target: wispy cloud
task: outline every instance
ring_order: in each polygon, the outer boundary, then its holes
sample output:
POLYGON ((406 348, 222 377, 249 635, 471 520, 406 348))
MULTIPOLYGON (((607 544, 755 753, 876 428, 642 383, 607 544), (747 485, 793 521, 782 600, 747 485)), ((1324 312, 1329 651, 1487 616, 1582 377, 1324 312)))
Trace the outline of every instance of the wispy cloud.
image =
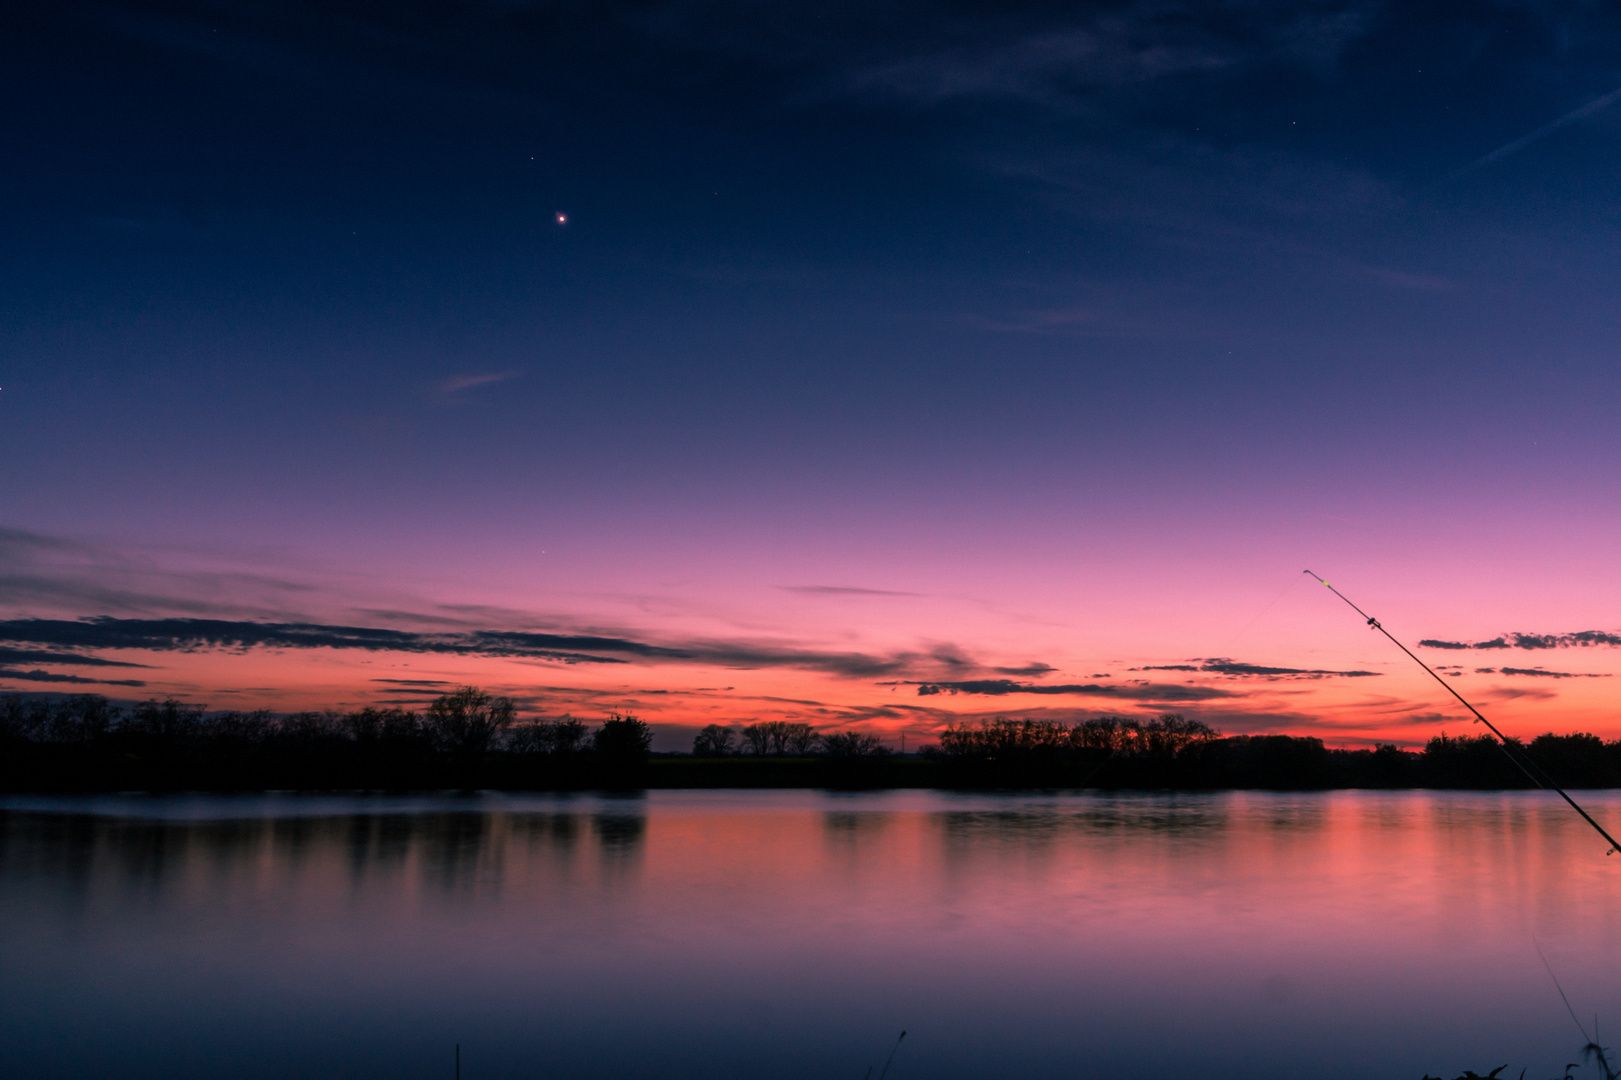
POLYGON ((1461 179, 1488 165, 1501 161, 1558 130, 1588 118, 1621 100, 1621 87, 1608 93, 1596 97, 1545 125, 1492 151, 1452 174, 1448 179, 1454 181, 1461 179))
POLYGON ((1491 639, 1471 643, 1434 639, 1423 639, 1418 643, 1422 647, 1445 650, 1498 650, 1512 648, 1531 650, 1621 646, 1621 634, 1592 630, 1559 634, 1548 634, 1513 632, 1503 634, 1491 639))
POLYGON ((606 635, 487 630, 441 633, 330 624, 182 618, 146 619, 96 617, 78 620, 18 619, 0 621, 0 641, 83 650, 119 649, 185 653, 209 650, 243 651, 256 648, 325 649, 501 657, 579 664, 676 663, 743 669, 781 668, 814 671, 847 678, 883 678, 930 672, 968 672, 985 669, 954 646, 941 644, 930 649, 879 654, 828 650, 771 642, 705 640, 659 643, 606 635))
POLYGON ((917 695, 962 694, 989 696, 1002 696, 1018 694, 1083 696, 1113 698, 1123 700, 1169 702, 1198 701, 1239 696, 1233 692, 1209 687, 1142 683, 1129 685, 1073 684, 1042 684, 1022 683, 1009 679, 985 679, 918 683, 917 695))
POLYGON ((141 668, 147 665, 110 660, 98 657, 68 652, 0 647, 0 666, 21 663, 42 663, 67 666, 98 667, 141 668))
POLYGON ((1358 264, 1353 268, 1358 275, 1388 287, 1412 292, 1436 294, 1454 292, 1464 287, 1462 282, 1455 279, 1436 275, 1425 274, 1366 264, 1358 264))
POLYGON ((132 687, 143 687, 147 684, 141 680, 119 680, 50 672, 41 669, 23 670, 0 668, 0 680, 77 685, 102 685, 132 687))
POLYGON ((522 373, 514 369, 499 372, 475 374, 467 374, 452 376, 439 383, 439 388, 442 393, 451 394, 481 386, 507 381, 518 377, 522 373))
MULTIPOLYGON (((1031 662, 1025 665, 1014 667, 997 667, 993 669, 998 674, 1023 677, 1040 677, 1058 670, 1052 666, 1041 662, 1031 662)), ((1096 675, 1092 677, 1108 677, 1096 675)))
POLYGON ((916 597, 924 595, 913 592, 877 589, 860 587, 812 585, 808 586, 777 586, 778 590, 807 596, 848 597, 916 597))
POLYGON ((1503 667, 1498 670, 1503 675, 1540 677, 1561 679, 1574 678, 1602 678, 1611 677, 1607 674, 1585 673, 1574 673, 1551 671, 1540 668, 1528 668, 1503 667))
POLYGON ((825 92, 926 107, 962 101, 1019 100, 1050 108, 1074 109, 1090 95, 1139 92, 1160 83, 1184 88, 1186 78, 1239 76, 1258 63, 1328 71, 1349 44, 1368 30, 1375 4, 1360 2, 1248 4, 1245 18, 1235 21, 1228 12, 1197 5, 1108 3, 1068 9, 1044 26, 1030 24, 1013 8, 1000 17, 992 7, 981 17, 944 17, 930 22, 930 34, 892 43, 888 56, 847 66, 824 86, 825 92))
POLYGON ((1374 677, 1383 674, 1375 671, 1357 670, 1304 669, 1254 664, 1223 658, 1211 658, 1183 664, 1151 665, 1129 669, 1133 671, 1172 671, 1208 673, 1228 677, 1265 679, 1271 681, 1283 679, 1299 679, 1314 680, 1333 677, 1374 677))

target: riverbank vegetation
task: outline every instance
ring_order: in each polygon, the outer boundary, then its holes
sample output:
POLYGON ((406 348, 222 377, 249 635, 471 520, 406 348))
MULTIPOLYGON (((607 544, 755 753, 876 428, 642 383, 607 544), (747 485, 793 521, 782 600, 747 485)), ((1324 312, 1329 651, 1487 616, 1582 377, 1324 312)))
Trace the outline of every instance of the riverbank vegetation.
MULTIPOLYGON (((519 720, 512 702, 471 687, 440 697, 422 711, 393 708, 293 713, 209 711, 168 699, 125 708, 93 695, 51 698, 0 697, 0 791, 349 789, 408 790, 455 788, 542 790, 612 787, 786 787, 1097 788, 1141 789, 1516 788, 1529 784, 1488 735, 1437 735, 1419 752, 1399 748, 1331 749, 1317 738, 1280 735, 1226 736, 1196 720, 1169 713, 1152 719, 1102 717, 1073 724, 1006 718, 949 726, 937 743, 912 754, 896 754, 871 732, 818 730, 808 724, 780 721, 708 726, 696 734, 690 753, 652 753, 652 728, 636 716, 613 714, 594 724, 574 718, 519 720)), ((1592 734, 1547 734, 1521 747, 1559 783, 1572 787, 1621 787, 1621 740, 1605 742, 1592 734)))

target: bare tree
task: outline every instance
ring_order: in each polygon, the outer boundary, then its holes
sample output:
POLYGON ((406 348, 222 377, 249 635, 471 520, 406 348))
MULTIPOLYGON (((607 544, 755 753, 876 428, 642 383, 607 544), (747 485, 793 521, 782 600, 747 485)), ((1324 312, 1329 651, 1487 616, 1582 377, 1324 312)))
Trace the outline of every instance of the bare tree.
POLYGON ((787 722, 779 720, 763 721, 759 726, 766 731, 769 742, 770 752, 775 755, 784 755, 787 750, 787 745, 790 734, 790 726, 787 722))
POLYGON ((734 731, 729 727, 718 724, 710 724, 697 733, 694 739, 693 752, 694 756, 709 757, 725 756, 733 752, 734 731))
POLYGON ((794 756, 805 756, 813 752, 822 737, 807 723, 784 723, 784 751, 794 756))
POLYGON ((581 720, 566 715, 550 724, 550 752, 559 755, 566 755, 578 752, 584 744, 587 734, 587 725, 581 720))
POLYGON ((424 717, 424 726, 438 745, 445 750, 470 756, 483 753, 513 722, 516 707, 509 698, 494 698, 479 688, 469 686, 437 698, 429 707, 424 717))
POLYGON ((742 729, 742 735, 747 751, 757 756, 765 755, 770 752, 771 742, 771 733, 767 722, 746 725, 742 729))
POLYGON ((587 734, 586 725, 581 721, 566 715, 560 719, 548 721, 542 720, 520 726, 513 731, 507 747, 513 751, 520 753, 540 753, 552 755, 568 755, 579 751, 587 734))
POLYGON ((888 752, 883 746, 879 735, 848 731, 821 735, 821 745, 830 757, 841 759, 882 756, 888 752))

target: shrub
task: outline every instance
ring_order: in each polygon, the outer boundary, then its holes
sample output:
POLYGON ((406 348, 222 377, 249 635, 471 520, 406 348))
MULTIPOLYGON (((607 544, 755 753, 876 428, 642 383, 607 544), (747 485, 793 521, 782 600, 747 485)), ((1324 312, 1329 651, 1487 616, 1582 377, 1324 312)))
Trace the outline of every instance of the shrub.
POLYGON ((631 714, 612 714, 593 735, 593 749, 604 757, 623 762, 644 759, 648 754, 652 737, 651 727, 631 714))

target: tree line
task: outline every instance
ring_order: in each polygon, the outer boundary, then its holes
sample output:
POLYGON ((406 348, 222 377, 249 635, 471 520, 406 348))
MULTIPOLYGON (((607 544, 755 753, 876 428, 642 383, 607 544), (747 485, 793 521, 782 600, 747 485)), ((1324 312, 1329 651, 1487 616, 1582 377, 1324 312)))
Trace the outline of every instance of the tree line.
POLYGON ((95 694, 31 700, 15 695, 0 698, 0 789, 196 789, 517 787, 579 786, 631 782, 651 751, 652 728, 634 715, 612 713, 596 727, 572 718, 518 722, 515 704, 473 686, 439 696, 420 712, 397 707, 315 711, 278 715, 265 710, 212 712, 171 699, 121 707, 95 694))
MULTIPOLYGON (((1211 788, 1515 788, 1528 783, 1488 735, 1437 735, 1417 753, 1388 744, 1367 749, 1331 749, 1312 736, 1228 735, 1172 712, 1151 719, 1104 717, 1073 723, 1006 717, 947 726, 934 745, 907 759, 890 753, 876 735, 855 731, 819 732, 809 724, 774 720, 731 726, 714 723, 697 732, 689 755, 651 755, 652 728, 636 716, 614 713, 595 725, 572 717, 520 720, 513 702, 467 686, 437 698, 419 712, 397 707, 273 714, 267 711, 208 711, 170 699, 123 707, 94 695, 53 698, 0 697, 0 790, 164 790, 507 788, 517 790, 642 786, 803 786, 1211 788)), ((1570 787, 1621 787, 1621 740, 1606 742, 1594 735, 1547 733, 1520 747, 1558 782, 1570 787)))
POLYGON ((850 731, 826 733, 816 731, 809 723, 780 721, 764 721, 745 725, 739 733, 727 725, 710 724, 696 734, 691 753, 697 757, 757 756, 800 757, 823 754, 833 758, 850 759, 882 757, 890 753, 877 735, 850 731))
POLYGON ((609 754, 646 754, 651 743, 651 728, 637 717, 614 713, 596 730, 573 718, 517 724, 515 704, 473 686, 436 697, 421 713, 397 707, 297 712, 280 716, 267 710, 210 712, 171 698, 123 708, 96 694, 29 700, 17 695, 0 698, 0 740, 62 746, 85 746, 114 741, 127 749, 162 749, 210 742, 260 748, 272 744, 350 743, 358 745, 387 744, 451 756, 470 757, 495 750, 568 754, 587 750, 609 754))
MULTIPOLYGON (((1106 716, 1069 725, 1048 721, 1000 718, 946 728, 934 753, 948 768, 952 783, 968 786, 1062 786, 1084 778, 1086 786, 1130 788, 1261 788, 1288 789, 1375 788, 1510 789, 1532 786, 1491 735, 1435 735, 1417 752, 1386 743, 1365 749, 1328 748, 1319 738, 1282 735, 1227 735, 1175 713, 1147 720, 1106 716)), ((1606 742, 1591 733, 1542 734, 1527 742, 1512 740, 1514 747, 1542 767, 1558 784, 1569 787, 1621 787, 1621 739, 1606 742)))
POLYGON ((1165 714, 1147 721, 1121 717, 1103 717, 1070 724, 1044 720, 999 718, 973 723, 948 726, 940 735, 940 753, 951 758, 992 760, 1011 757, 1059 757, 1079 753, 1084 755, 1101 751, 1132 756, 1175 757, 1191 747, 1221 738, 1219 732, 1200 721, 1187 719, 1179 714, 1165 714))

